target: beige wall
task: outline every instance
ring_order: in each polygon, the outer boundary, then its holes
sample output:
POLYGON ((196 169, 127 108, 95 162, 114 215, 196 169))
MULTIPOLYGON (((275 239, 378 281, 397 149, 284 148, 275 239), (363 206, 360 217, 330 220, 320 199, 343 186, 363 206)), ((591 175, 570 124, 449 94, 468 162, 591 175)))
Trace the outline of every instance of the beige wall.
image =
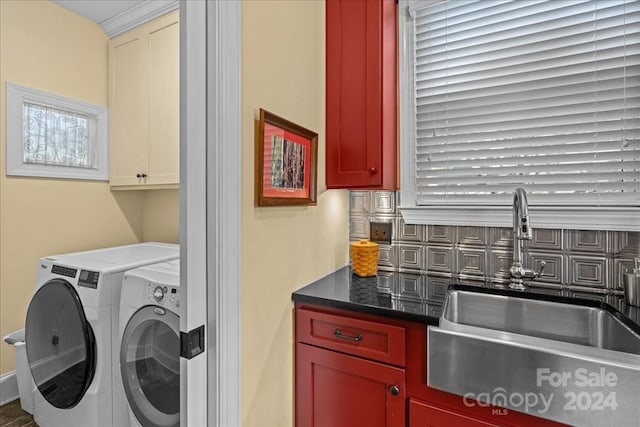
POLYGON ((144 192, 144 198, 142 216, 142 237, 143 241, 153 241, 171 243, 179 243, 179 190, 152 190, 144 192))
POLYGON ((245 1, 242 5, 242 139, 243 148, 242 193, 242 317, 241 322, 242 426, 293 426, 293 332, 291 292, 296 289, 348 263, 347 225, 348 197, 345 191, 326 191, 324 172, 325 157, 324 142, 325 109, 324 80, 325 73, 324 48, 324 1, 245 1), (260 107, 319 133, 318 184, 318 207, 254 208, 254 118, 260 107))
MULTIPOLYGON (((242 426, 289 426, 293 424, 293 333, 291 291, 348 263, 347 224, 348 196, 345 191, 326 191, 324 175, 324 3, 319 1, 298 2, 282 1, 269 2, 245 1, 243 5, 243 91, 242 278, 242 426), (260 106, 319 133, 318 184, 318 206, 290 208, 253 208, 254 118, 260 106)), ((23 326, 26 308, 34 286, 36 260, 40 256, 102 246, 149 240, 177 242, 179 192, 175 190, 110 192, 106 183, 77 181, 5 178, 4 161, 0 167, 0 333, 4 334, 23 326)), ((6 80, 104 105, 107 97, 107 39, 97 26, 46 1, 0 0, 1 29, 1 126, 4 130, 4 84, 6 80)), ((2 345, 0 373, 14 369, 13 355, 8 346, 2 345)), ((4 131, 2 132, 0 152, 5 153, 4 131)))
MULTIPOLYGON (((42 256, 107 246, 137 242, 143 239, 143 212, 144 192, 110 192, 107 182, 90 181, 18 178, 5 176, 5 85, 7 81, 101 105, 107 104, 107 38, 97 25, 46 0, 0 0, 0 9, 0 176, 0 336, 23 327, 27 307, 35 285, 36 260, 42 256)), ((7 345, 0 342, 0 374, 14 370, 13 350, 7 345)))

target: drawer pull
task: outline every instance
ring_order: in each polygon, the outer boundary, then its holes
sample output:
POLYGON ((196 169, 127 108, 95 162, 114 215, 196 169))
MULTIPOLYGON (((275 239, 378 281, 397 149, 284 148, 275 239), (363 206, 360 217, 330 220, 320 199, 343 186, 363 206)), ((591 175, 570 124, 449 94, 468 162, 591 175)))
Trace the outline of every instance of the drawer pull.
POLYGON ((334 334, 335 337, 338 338, 350 340, 355 341, 360 341, 362 340, 362 336, 361 334, 357 334, 356 336, 343 335, 339 329, 335 329, 334 334))

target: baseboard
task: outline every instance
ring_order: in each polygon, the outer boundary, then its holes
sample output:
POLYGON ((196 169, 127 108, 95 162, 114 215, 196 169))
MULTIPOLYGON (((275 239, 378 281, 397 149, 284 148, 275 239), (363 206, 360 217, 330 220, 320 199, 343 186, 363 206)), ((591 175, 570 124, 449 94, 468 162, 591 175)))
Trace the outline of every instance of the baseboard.
POLYGON ((15 371, 10 372, 0 376, 0 406, 18 399, 19 396, 18 392, 17 379, 15 371))

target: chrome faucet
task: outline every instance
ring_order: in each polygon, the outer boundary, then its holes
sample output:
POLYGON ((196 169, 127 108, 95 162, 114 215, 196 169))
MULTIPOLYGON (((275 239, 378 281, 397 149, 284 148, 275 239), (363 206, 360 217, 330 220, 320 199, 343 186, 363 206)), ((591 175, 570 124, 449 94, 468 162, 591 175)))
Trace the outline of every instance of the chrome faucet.
POLYGON ((523 240, 532 240, 532 229, 529 221, 528 204, 525 190, 522 188, 517 188, 514 193, 513 206, 513 263, 510 270, 511 281, 509 287, 512 289, 525 290, 524 279, 534 279, 543 275, 543 272, 546 262, 541 260, 541 269, 537 272, 523 267, 522 254, 523 240))

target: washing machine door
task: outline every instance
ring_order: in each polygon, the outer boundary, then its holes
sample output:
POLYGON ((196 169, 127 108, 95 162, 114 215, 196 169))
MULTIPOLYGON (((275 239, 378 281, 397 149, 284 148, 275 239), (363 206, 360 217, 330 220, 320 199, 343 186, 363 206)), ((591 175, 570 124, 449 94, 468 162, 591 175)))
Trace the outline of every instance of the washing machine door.
POLYGON ((159 306, 143 306, 131 317, 124 331, 121 345, 120 366, 124 388, 130 407, 142 427, 165 427, 180 426, 180 358, 179 317, 174 313, 159 306))
POLYGON ((57 278, 49 281, 38 289, 30 302, 27 313, 25 331, 26 352, 29 365, 34 381, 43 397, 52 405, 61 409, 72 408, 81 400, 94 377, 96 365, 96 345, 93 331, 87 319, 78 293, 68 281, 57 278))

